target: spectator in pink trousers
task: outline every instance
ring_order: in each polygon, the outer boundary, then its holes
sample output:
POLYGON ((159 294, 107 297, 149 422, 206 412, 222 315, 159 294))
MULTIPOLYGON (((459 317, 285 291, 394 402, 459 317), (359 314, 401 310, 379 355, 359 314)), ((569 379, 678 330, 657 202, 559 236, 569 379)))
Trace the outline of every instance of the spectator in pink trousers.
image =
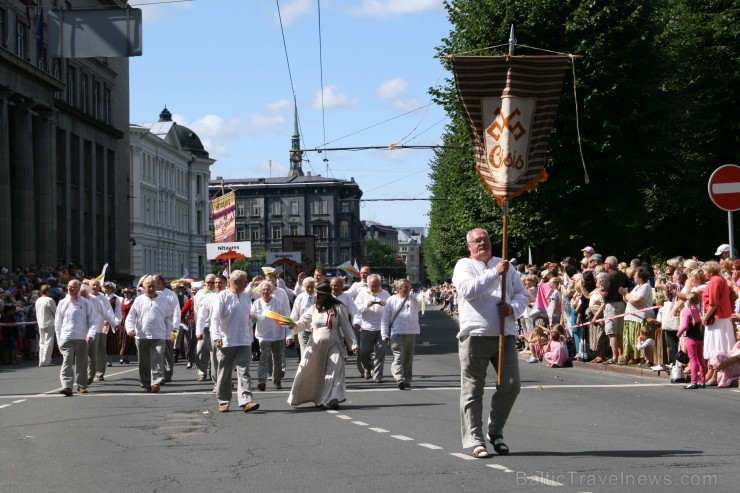
POLYGON ((684 337, 690 361, 691 382, 683 388, 690 389, 696 389, 705 387, 707 371, 707 364, 703 354, 704 350, 704 332, 701 321, 701 315, 699 310, 700 296, 696 293, 690 293, 687 298, 688 303, 682 311, 680 328, 677 334, 679 338, 684 337))

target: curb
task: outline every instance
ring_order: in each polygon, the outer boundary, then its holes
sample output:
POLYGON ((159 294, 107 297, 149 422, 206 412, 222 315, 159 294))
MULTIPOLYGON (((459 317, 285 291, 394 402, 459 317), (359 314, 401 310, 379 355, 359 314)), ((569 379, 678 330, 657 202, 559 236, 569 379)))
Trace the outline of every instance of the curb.
MULTIPOLYGON (((670 381, 670 371, 656 371, 649 369, 632 366, 614 364, 598 363, 593 363, 577 361, 573 361, 573 368, 578 368, 599 371, 633 375, 645 378, 655 378, 670 381)), ((526 361, 529 357, 530 353, 527 351, 520 351, 518 359, 526 361)))

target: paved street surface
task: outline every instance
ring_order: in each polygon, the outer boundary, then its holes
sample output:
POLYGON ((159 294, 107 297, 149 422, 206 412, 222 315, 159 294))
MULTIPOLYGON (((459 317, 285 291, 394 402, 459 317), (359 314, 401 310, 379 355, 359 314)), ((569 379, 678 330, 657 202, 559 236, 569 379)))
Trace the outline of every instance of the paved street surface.
MULTIPOLYGON (((136 364, 108 368, 107 381, 90 385, 90 393, 69 398, 58 395, 60 358, 52 368, 0 366, 0 493, 52 491, 56 492, 341 491, 468 492, 501 491, 626 492, 734 491, 739 483, 740 394, 737 389, 686 390, 662 378, 602 371, 592 366, 555 370, 521 361, 522 390, 504 434, 513 454, 475 460, 461 446, 459 427, 459 369, 455 339, 456 321, 432 307, 422 318, 422 333, 417 340, 413 388, 402 392, 387 378, 383 385, 361 379, 352 358, 347 366, 348 398, 339 411, 320 410, 309 405, 294 409, 285 404, 289 390, 254 392, 261 409, 248 415, 239 411, 234 400, 231 413, 219 413, 209 384, 195 381, 195 372, 178 363, 173 381, 158 394, 144 394, 140 391, 136 364)), ((285 388, 289 389, 297 365, 296 352, 289 350, 285 388)), ((491 389, 496 381, 492 371, 489 376, 491 389)))

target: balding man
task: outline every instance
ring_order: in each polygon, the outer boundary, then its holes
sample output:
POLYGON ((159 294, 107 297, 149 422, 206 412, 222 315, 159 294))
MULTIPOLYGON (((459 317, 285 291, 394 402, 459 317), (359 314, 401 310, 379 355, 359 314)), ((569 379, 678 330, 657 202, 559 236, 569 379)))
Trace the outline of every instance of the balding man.
POLYGON ((58 344, 63 357, 63 361, 60 373, 60 378, 62 386, 60 393, 70 397, 73 393, 73 386, 76 379, 79 393, 87 393, 88 369, 88 345, 95 341, 96 329, 95 323, 96 317, 95 308, 90 301, 80 295, 81 285, 79 280, 70 280, 67 286, 68 294, 65 298, 61 300, 55 314, 55 331, 58 344))
POLYGON ((461 393, 460 404, 462 443, 465 448, 472 447, 472 456, 476 458, 489 457, 483 432, 483 398, 488 365, 492 364, 496 372, 499 355, 499 337, 504 336, 504 361, 502 378, 491 398, 491 409, 488 419, 487 437, 498 454, 505 455, 509 453, 509 449, 503 439, 503 430, 521 388, 516 341, 518 334, 517 320, 528 306, 529 294, 515 271, 506 276, 506 298, 502 299, 502 275, 509 270, 509 262, 493 255, 490 237, 484 229, 477 228, 469 231, 466 238, 469 256, 458 261, 454 269, 452 283, 457 288, 459 308, 459 357, 461 369, 461 393), (505 324, 501 328, 501 317, 505 324))
POLYGON ((107 363, 107 334, 105 331, 105 323, 114 328, 120 324, 120 318, 116 316, 107 297, 102 293, 101 282, 97 279, 92 279, 87 282, 91 290, 89 298, 95 308, 96 339, 89 347, 88 384, 92 383, 94 379, 98 381, 105 381, 104 377, 107 363))

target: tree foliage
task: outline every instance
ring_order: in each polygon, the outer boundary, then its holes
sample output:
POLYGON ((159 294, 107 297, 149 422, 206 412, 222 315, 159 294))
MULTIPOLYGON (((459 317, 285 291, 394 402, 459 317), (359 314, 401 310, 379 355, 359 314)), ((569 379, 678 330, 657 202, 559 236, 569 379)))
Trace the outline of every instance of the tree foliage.
POLYGON ((369 239, 367 242, 367 255, 371 266, 374 273, 396 279, 406 277, 406 265, 397 259, 397 252, 391 247, 386 245, 375 239, 369 239))
MULTIPOLYGON (((510 25, 514 24, 519 44, 583 56, 574 63, 576 98, 574 101, 574 75, 567 74, 546 160, 547 182, 511 201, 508 232, 509 256, 526 260, 529 247, 538 263, 577 254, 584 245, 593 245, 599 252, 623 258, 665 258, 679 254, 710 257, 717 244, 727 242, 726 213, 712 204, 707 195, 707 181, 712 171, 724 163, 738 163, 740 72, 740 3, 726 0, 508 0, 448 0, 446 6, 453 29, 437 49, 440 55, 478 50, 477 54, 503 54, 503 49, 479 50, 508 41, 510 25), (586 183, 578 143, 578 128, 590 183, 586 183)), ((437 282, 449 279, 455 261, 466 253, 463 235, 474 226, 486 227, 495 243, 501 243, 501 210, 485 190, 477 175, 469 135, 462 119, 453 79, 429 90, 450 117, 441 148, 432 160, 430 230, 425 246, 425 266, 430 280, 437 282)), ((520 45, 517 53, 536 53, 520 45)))

